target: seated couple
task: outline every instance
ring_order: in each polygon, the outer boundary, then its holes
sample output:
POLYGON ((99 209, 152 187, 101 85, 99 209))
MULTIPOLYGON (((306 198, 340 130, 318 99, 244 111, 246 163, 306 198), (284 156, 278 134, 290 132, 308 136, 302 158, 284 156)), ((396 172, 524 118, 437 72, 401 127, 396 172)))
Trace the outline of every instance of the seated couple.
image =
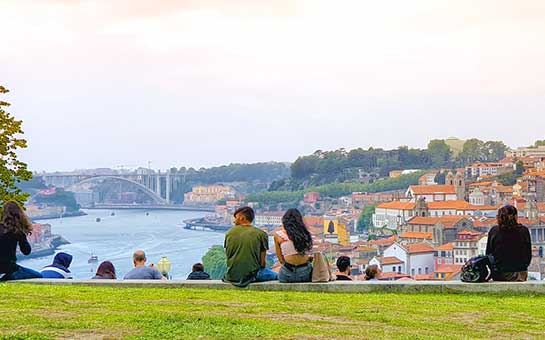
POLYGON ((251 225, 256 215, 251 207, 243 207, 234 212, 235 226, 226 233, 224 245, 227 259, 227 271, 223 280, 239 287, 244 287, 253 282, 260 282, 276 280, 283 282, 310 282, 312 275, 311 255, 312 245, 312 238, 304 224, 302 216, 297 209, 289 209, 283 217, 283 229, 275 233, 274 238, 277 255, 282 266, 278 275, 273 271, 266 268, 266 253, 269 248, 267 233, 251 225))

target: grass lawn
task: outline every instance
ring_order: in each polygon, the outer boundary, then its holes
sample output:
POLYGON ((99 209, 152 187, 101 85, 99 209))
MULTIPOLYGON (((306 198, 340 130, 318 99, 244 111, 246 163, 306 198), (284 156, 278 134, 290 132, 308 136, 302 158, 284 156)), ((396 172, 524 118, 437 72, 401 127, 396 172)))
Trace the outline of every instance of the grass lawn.
POLYGON ((170 288, 139 288, 31 285, 27 284, 0 284, 0 339, 97 338, 162 339, 185 338, 369 338, 419 339, 512 338, 545 338, 545 296, 506 295, 364 294, 341 294, 190 289, 170 288))

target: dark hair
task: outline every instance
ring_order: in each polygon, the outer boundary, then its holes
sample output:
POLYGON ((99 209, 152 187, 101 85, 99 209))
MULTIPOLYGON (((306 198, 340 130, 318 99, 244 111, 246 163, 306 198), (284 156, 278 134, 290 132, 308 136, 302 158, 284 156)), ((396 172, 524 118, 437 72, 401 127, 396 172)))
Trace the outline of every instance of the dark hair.
POLYGON ((116 273, 114 265, 109 261, 103 261, 99 266, 97 270, 96 275, 102 278, 115 279, 116 279, 116 273))
POLYGON ((337 259, 336 264, 337 268, 340 272, 344 272, 348 269, 347 268, 351 266, 351 261, 349 257, 347 256, 341 256, 337 259))
POLYGON ((518 212, 515 206, 509 205, 505 205, 498 210, 497 221, 499 228, 505 228, 507 229, 515 227, 519 225, 518 220, 518 212))
POLYGON ((377 265, 371 265, 367 267, 365 271, 365 280, 369 280, 375 278, 377 276, 379 269, 377 265))
POLYGON ((204 272, 204 265, 201 263, 197 263, 192 266, 192 271, 195 272, 204 272))
POLYGON ((313 243, 311 235, 304 223, 303 218, 299 210, 293 208, 287 210, 282 219, 283 226, 286 232, 288 237, 293 243, 296 251, 301 254, 311 250, 313 246, 313 243))
POLYGON ((246 206, 238 209, 234 212, 234 216, 236 217, 236 215, 240 214, 244 215, 248 222, 250 222, 250 223, 254 221, 255 215, 254 210, 250 207, 246 206))
POLYGON ((19 204, 13 201, 8 201, 3 205, 2 212, 1 222, 3 230, 0 230, 6 233, 21 234, 26 235, 31 234, 33 229, 32 224, 28 218, 19 204))

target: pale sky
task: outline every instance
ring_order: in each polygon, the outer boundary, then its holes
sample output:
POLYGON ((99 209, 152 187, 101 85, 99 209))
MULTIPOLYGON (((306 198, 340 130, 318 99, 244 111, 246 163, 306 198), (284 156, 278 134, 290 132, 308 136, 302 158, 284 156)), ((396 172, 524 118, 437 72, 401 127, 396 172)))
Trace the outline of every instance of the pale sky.
POLYGON ((514 148, 545 137, 545 0, 403 0, 399 1, 331 0, 183 0, 179 1, 109 0, 34 0, 0 0, 1 31, 0 83, 10 89, 11 112, 23 120, 29 147, 22 155, 32 170, 69 170, 77 168, 128 166, 148 166, 164 169, 171 166, 211 166, 234 162, 289 161, 319 149, 413 146, 424 147, 429 139, 450 137, 502 140, 514 148))

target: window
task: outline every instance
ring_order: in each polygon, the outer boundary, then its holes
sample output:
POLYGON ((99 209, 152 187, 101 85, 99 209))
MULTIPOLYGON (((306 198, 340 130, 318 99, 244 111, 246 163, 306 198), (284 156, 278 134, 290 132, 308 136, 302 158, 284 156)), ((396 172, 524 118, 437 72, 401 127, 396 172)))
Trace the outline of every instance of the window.
POLYGON ((395 266, 392 267, 392 272, 395 272, 395 266))
POLYGON ((427 267, 425 267, 425 274, 429 274, 429 268, 427 267))
POLYGON ((441 264, 442 263, 442 259, 440 258, 438 258, 437 261, 438 264, 441 264))
POLYGON ((415 276, 415 269, 413 269, 415 268, 411 269, 411 275, 414 276, 415 276))
POLYGON ((421 275, 422 273, 422 269, 420 268, 418 268, 418 275, 421 275))
POLYGON ((398 268, 398 272, 401 273, 402 272, 401 267, 400 265, 398 268))

